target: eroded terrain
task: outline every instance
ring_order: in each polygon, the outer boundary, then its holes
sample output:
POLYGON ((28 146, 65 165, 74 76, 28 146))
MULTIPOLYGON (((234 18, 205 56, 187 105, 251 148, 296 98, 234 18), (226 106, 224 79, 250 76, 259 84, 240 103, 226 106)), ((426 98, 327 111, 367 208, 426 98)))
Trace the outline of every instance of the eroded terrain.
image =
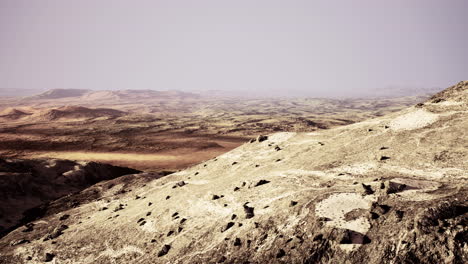
POLYGON ((60 199, 43 208, 44 215, 17 229, 0 239, 0 261, 7 263, 38 263, 54 261, 58 263, 464 263, 468 262, 467 242, 468 200, 468 81, 458 84, 434 96, 425 102, 388 115, 345 126, 310 132, 282 132, 259 137, 217 157, 162 178, 152 177, 150 173, 135 174, 100 183, 78 193, 60 199), (68 205, 91 191, 98 196, 73 208, 68 205))
POLYGON ((216 97, 211 97, 179 92, 160 92, 147 90, 111 91, 98 91, 57 89, 36 96, 17 99, 0 99, 0 105, 3 109, 0 114, 0 154, 5 157, 26 158, 56 158, 76 160, 88 160, 152 171, 171 170, 178 170, 222 154, 244 143, 253 137, 278 131, 297 132, 310 132, 345 125, 399 110, 406 106, 413 105, 423 100, 424 96, 395 98, 374 100, 370 99, 251 99, 216 97))

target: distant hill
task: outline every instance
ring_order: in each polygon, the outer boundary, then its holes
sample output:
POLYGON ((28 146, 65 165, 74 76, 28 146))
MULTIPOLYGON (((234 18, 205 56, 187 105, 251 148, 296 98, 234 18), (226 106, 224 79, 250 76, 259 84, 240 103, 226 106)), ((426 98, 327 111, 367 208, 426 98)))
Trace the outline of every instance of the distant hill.
POLYGON ((79 97, 91 91, 92 90, 82 89, 52 89, 40 94, 26 98, 27 99, 58 99, 62 98, 79 97))
POLYGON ((83 119, 106 118, 113 118, 121 116, 125 114, 125 112, 113 109, 105 108, 96 108, 94 109, 85 107, 75 106, 66 106, 62 107, 44 110, 34 114, 31 118, 38 120, 45 121, 61 120, 78 119, 83 119))
POLYGON ((87 101, 86 102, 94 101, 103 102, 115 102, 116 100, 120 102, 135 102, 135 100, 143 101, 146 100, 173 99, 181 99, 198 98, 201 96, 193 93, 177 91, 167 91, 145 90, 96 90, 98 91, 82 89, 52 89, 40 94, 24 98, 26 100, 66 100, 71 101, 76 100, 79 102, 87 101))

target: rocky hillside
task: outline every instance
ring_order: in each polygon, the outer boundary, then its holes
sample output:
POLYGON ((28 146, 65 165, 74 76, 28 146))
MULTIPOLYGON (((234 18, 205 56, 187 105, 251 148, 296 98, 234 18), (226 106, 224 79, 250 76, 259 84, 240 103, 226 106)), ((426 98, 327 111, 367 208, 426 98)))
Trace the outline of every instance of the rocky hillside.
POLYGON ((468 263, 468 257, 468 183, 468 82, 461 82, 425 102, 396 113, 359 123, 313 133, 279 133, 259 137, 223 155, 188 169, 157 179, 146 174, 126 176, 124 182, 116 180, 94 186, 84 192, 99 189, 99 196, 72 208, 64 206, 77 197, 72 196, 54 202, 51 206, 56 211, 19 228, 0 239, 0 260, 4 263, 41 263, 45 262, 68 263, 468 263))
POLYGON ((13 228, 42 216, 42 210, 39 206, 46 206, 48 202, 52 201, 63 196, 73 194, 101 181, 113 179, 120 176, 133 173, 138 173, 139 171, 127 168, 108 165, 91 162, 77 162, 65 160, 22 160, 0 159, 0 237, 13 228))

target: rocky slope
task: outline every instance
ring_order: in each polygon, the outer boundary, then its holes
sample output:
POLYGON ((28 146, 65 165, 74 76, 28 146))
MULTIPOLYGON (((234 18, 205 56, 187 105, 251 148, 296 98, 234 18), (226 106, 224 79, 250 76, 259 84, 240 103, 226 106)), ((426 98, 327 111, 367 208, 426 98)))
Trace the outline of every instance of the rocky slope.
POLYGON ((92 187, 79 194, 55 201, 43 218, 13 231, 0 240, 0 263, 39 263, 53 261, 57 263, 468 263, 468 257, 468 184, 468 82, 461 82, 423 103, 396 113, 359 123, 313 133, 280 133, 260 137, 212 160, 162 178, 146 174, 126 176, 124 182, 118 179, 92 187), (94 189, 99 189, 99 197, 94 197, 74 208, 66 207, 67 203, 94 189))
POLYGON ((65 160, 22 160, 0 159, 0 236, 4 234, 13 228, 40 217, 43 211, 39 206, 44 206, 49 202, 66 195, 72 194, 82 190, 100 181, 113 179, 120 176, 133 173, 138 173, 139 171, 127 168, 91 162, 77 162, 65 160))

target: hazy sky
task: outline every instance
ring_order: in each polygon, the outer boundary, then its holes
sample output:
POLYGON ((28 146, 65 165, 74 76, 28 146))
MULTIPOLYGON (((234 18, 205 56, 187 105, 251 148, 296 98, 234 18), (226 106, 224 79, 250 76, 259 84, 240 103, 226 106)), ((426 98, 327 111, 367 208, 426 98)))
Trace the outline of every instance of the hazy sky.
POLYGON ((254 91, 319 96, 356 94, 388 87, 444 87, 468 78, 468 0, 462 0, 303 0, 230 0, 143 1, 91 0, 29 0, 0 0, 0 88, 77 88, 100 89, 174 89, 188 91, 205 90, 254 91))

